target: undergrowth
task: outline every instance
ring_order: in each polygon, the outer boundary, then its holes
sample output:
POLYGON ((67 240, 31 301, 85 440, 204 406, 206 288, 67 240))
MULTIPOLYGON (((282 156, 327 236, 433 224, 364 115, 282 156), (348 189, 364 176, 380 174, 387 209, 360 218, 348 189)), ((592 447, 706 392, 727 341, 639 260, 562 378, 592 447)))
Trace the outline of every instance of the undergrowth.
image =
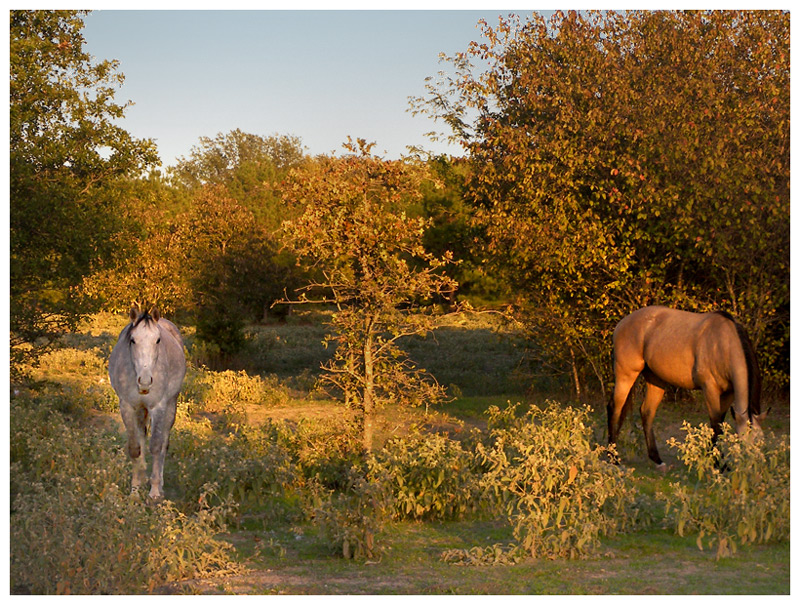
MULTIPOLYGON (((116 411, 115 398, 106 377, 103 356, 112 342, 100 326, 97 338, 74 336, 76 347, 45 357, 34 389, 21 389, 10 398, 11 586, 14 593, 141 593, 169 583, 242 571, 240 557, 219 534, 245 524, 266 530, 276 524, 310 524, 332 554, 362 560, 388 556, 393 522, 499 521, 506 524, 513 541, 442 550, 441 560, 456 565, 484 566, 511 565, 533 558, 581 558, 598 556, 604 537, 650 529, 656 523, 670 523, 678 535, 694 535, 698 546, 721 557, 733 555, 742 545, 789 540, 789 440, 768 435, 753 444, 725 432, 713 446, 708 429, 685 426, 686 439, 670 441, 682 465, 655 495, 653 486, 619 462, 614 449, 599 444, 604 429, 589 408, 550 403, 525 409, 520 404, 490 407, 480 428, 450 434, 417 427, 397 434, 369 456, 362 451, 356 424, 347 414, 254 424, 248 419, 252 410, 299 404, 279 379, 190 365, 171 437, 164 477, 168 500, 156 506, 141 493, 130 494, 130 466, 122 433, 97 420, 97 412, 116 411)), ((290 545, 274 544, 270 546, 284 553, 290 545)))
POLYGON ((185 514, 173 502, 151 507, 141 493, 130 493, 129 464, 118 436, 89 428, 71 420, 44 401, 19 396, 11 401, 11 584, 13 593, 54 594, 118 594, 147 592, 162 584, 183 579, 228 574, 240 570, 229 545, 214 538, 225 529, 224 520, 235 505, 230 499, 212 507, 206 503, 214 492, 213 486, 204 486, 198 497, 200 504, 192 514, 185 514))
POLYGON ((698 548, 715 548, 717 559, 733 555, 740 545, 788 540, 790 528, 790 450, 787 436, 778 437, 769 432, 759 439, 741 439, 727 426, 714 444, 712 431, 709 426, 693 427, 684 422, 685 441, 670 439, 668 444, 677 450, 685 468, 680 481, 672 483, 672 493, 662 495, 668 512, 672 511, 676 531, 680 536, 696 532, 698 548))

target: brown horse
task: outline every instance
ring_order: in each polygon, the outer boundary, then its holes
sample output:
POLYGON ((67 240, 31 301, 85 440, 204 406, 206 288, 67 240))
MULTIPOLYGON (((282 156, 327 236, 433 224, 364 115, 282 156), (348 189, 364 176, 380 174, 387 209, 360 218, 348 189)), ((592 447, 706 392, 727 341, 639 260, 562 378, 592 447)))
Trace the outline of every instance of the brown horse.
POLYGON ((646 392, 640 411, 650 459, 664 469, 656 446, 653 425, 654 416, 668 385, 690 389, 701 389, 704 393, 710 421, 715 437, 721 432, 720 425, 730 407, 738 435, 745 434, 749 424, 758 432, 764 416, 760 412, 761 375, 753 346, 744 329, 726 312, 698 314, 656 306, 638 309, 619 322, 613 334, 615 385, 613 399, 608 405, 609 443, 615 443, 622 422, 632 404, 632 388, 638 376, 643 374, 646 384, 646 392))

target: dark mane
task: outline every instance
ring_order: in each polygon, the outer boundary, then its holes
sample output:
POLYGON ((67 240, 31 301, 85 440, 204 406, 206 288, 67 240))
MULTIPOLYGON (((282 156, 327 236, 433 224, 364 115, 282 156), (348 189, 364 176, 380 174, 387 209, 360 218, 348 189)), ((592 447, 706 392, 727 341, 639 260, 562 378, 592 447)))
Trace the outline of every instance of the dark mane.
POLYGON ((142 322, 146 322, 148 324, 155 321, 149 312, 145 312, 138 317, 136 321, 131 328, 137 328, 142 322))
POLYGON ((726 311, 720 310, 718 310, 713 312, 713 313, 721 316, 735 323, 737 323, 733 316, 730 313, 726 311))
POLYGON ((137 327, 144 322, 146 326, 152 323, 156 323, 155 318, 147 311, 138 316, 136 320, 128 324, 123 330, 120 336, 121 339, 124 338, 126 342, 130 342, 132 331, 137 327))

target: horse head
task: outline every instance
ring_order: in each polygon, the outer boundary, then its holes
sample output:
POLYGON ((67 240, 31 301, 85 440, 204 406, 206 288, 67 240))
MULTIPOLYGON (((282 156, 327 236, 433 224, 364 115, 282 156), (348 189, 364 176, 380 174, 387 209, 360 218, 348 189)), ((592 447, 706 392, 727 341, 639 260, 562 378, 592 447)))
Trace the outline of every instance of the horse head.
POLYGON ((144 395, 148 394, 153 385, 153 373, 158 359, 161 340, 161 332, 158 325, 160 315, 156 307, 144 312, 139 307, 133 307, 130 312, 131 328, 128 333, 128 337, 131 359, 137 378, 137 386, 140 394, 144 395))
POLYGON ((769 409, 762 413, 758 414, 749 409, 747 413, 740 414, 731 408, 735 422, 736 431, 739 436, 750 442, 758 442, 763 436, 763 432, 762 423, 766 418, 770 410, 769 409))

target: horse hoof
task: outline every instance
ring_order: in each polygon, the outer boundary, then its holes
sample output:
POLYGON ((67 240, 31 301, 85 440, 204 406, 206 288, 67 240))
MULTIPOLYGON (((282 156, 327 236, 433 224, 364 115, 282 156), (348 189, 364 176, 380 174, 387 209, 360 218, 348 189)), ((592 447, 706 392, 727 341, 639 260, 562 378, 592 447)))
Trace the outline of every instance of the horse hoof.
POLYGON ((656 464, 656 469, 663 474, 666 474, 668 470, 668 466, 663 462, 657 465, 656 464))

